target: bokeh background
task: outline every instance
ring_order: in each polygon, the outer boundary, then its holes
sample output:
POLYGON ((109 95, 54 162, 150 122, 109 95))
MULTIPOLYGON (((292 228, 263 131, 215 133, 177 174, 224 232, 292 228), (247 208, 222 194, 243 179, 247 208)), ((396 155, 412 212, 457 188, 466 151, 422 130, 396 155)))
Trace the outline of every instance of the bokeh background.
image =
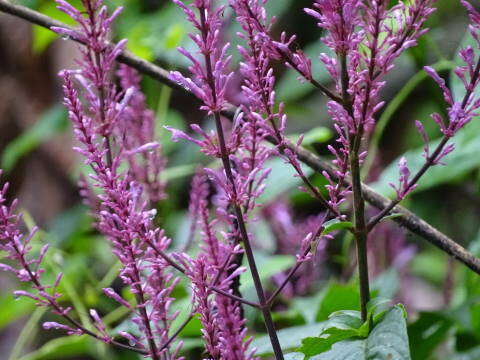
MULTIPOLYGON (((42 230, 36 241, 53 244, 48 269, 54 273, 61 268, 66 274, 63 287, 65 298, 81 311, 93 307, 100 309, 113 328, 121 327, 128 316, 101 295, 101 287, 112 283, 122 287, 115 277, 118 266, 105 240, 92 229, 92 221, 78 194, 77 177, 86 169, 73 150, 71 128, 62 105, 61 81, 57 75, 61 69, 74 67, 77 46, 66 39, 59 39, 52 33, 5 14, 0 14, 0 167, 5 171, 1 180, 11 182, 10 196, 18 198, 28 226, 38 225, 42 230)), ((395 225, 384 223, 370 237, 371 269, 375 291, 405 303, 410 315, 409 333, 414 359, 480 359, 480 280, 427 243, 395 225)), ((377 130, 372 135, 364 178, 380 193, 392 196, 388 182, 396 182, 398 157, 406 155, 413 169, 421 164, 422 142, 414 127, 415 119, 422 120, 432 140, 440 135, 429 115, 434 112, 446 113, 442 94, 422 70, 423 65, 435 66, 455 90, 459 84, 449 75, 458 62, 457 48, 468 43, 466 13, 457 0, 438 0, 438 10, 427 23, 431 31, 400 58, 383 92, 387 104, 379 114, 377 130)), ((456 151, 447 157, 445 166, 437 167, 425 176, 416 192, 404 203, 407 207, 466 247, 480 255, 479 219, 480 211, 480 118, 458 133, 456 151)), ((196 167, 206 161, 191 144, 171 143, 164 124, 186 130, 189 123, 201 122, 208 128, 213 124, 197 110, 197 103, 157 82, 145 77, 142 83, 150 108, 156 112, 158 135, 169 163, 163 177, 168 183, 167 198, 158 204, 158 222, 174 240, 174 247, 180 247, 187 240, 190 219, 187 212, 190 181, 196 167)), ((300 239, 312 221, 322 210, 317 202, 297 190, 298 181, 280 160, 269 163, 273 169, 254 230, 263 275, 272 289, 291 265, 300 239), (287 217, 287 223, 278 220, 279 213, 287 217)), ((354 269, 352 239, 341 233, 321 251, 311 269, 300 275, 275 307, 275 316, 280 328, 294 328, 285 337, 314 335, 316 322, 323 320, 332 308, 324 301, 330 297, 335 304, 346 293, 351 300, 337 306, 356 306, 356 291, 351 279, 354 269)), ((0 273, 0 359, 137 359, 132 353, 119 352, 84 338, 63 337, 61 333, 41 331, 38 322, 52 318, 27 300, 15 300, 10 290, 19 286, 8 274, 0 273)), ((175 51, 177 46, 193 47, 187 36, 190 28, 174 4, 163 0, 106 0, 111 8, 122 4, 125 8, 115 25, 114 39, 127 38, 129 50, 168 69, 186 69, 185 59, 175 51)), ((328 157, 326 145, 334 141, 332 126, 325 109, 326 98, 309 85, 300 83, 295 73, 275 63, 278 99, 285 102, 289 120, 289 132, 293 139, 306 132, 305 143, 311 150, 328 157)), ((328 74, 317 60, 318 54, 326 50, 319 40, 321 32, 302 9, 312 3, 308 0, 271 0, 267 10, 278 18, 274 30, 278 36, 282 30, 299 35, 295 44, 313 58, 315 78, 329 85, 328 74)), ((199 323, 195 322, 182 333, 188 360, 200 358, 199 323)), ((62 21, 69 22, 51 0, 16 0, 21 4, 62 21)), ((232 50, 239 41, 231 10, 225 10, 224 40, 232 43, 232 50)), ((255 343, 261 354, 268 354, 260 320, 253 314, 247 314, 251 328, 258 332, 255 343)), ((232 103, 237 101, 241 77, 236 72, 229 96, 232 103)), ((188 296, 179 292, 178 308, 188 305, 188 296)), ((311 175, 317 185, 326 182, 320 175, 311 175)), ((243 288, 248 296, 251 283, 243 288)), ((235 65, 240 57, 233 51, 235 65)))

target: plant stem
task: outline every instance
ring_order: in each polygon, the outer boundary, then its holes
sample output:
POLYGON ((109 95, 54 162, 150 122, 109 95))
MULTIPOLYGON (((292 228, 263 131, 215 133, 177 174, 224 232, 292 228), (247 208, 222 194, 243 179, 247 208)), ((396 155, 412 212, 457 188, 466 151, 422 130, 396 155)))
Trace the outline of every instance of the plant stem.
MULTIPOLYGON (((246 227, 242 210, 240 206, 237 202, 237 189, 231 165, 220 115, 220 110, 214 112, 214 116, 220 151, 221 158, 227 180, 230 184, 233 198, 232 205, 236 218, 241 240, 244 246, 245 252, 263 315, 266 328, 277 360, 284 360, 283 354, 269 308, 266 306, 267 302, 265 294, 255 260, 246 227)), ((217 108, 217 94, 215 81, 213 71, 211 55, 209 52, 204 52, 207 82, 210 88, 215 105, 217 108)), ((200 21, 202 27, 201 31, 204 43, 208 43, 207 39, 209 28, 206 22, 205 8, 199 7, 200 21)))
POLYGON ((149 354, 152 358, 152 360, 160 360, 160 359, 150 322, 145 303, 145 297, 141 283, 140 272, 137 266, 132 248, 130 246, 129 251, 130 255, 133 266, 133 276, 132 281, 136 284, 132 287, 136 289, 135 296, 136 300, 141 319, 145 328, 146 338, 150 349, 149 354))
MULTIPOLYGON (((354 206, 354 220, 355 222, 354 235, 356 242, 360 288, 361 316, 363 321, 367 321, 367 305, 370 299, 367 247, 368 232, 365 217, 365 202, 363 195, 361 177, 359 153, 363 139, 371 98, 372 85, 375 77, 376 61, 378 50, 378 44, 381 28, 381 13, 384 5, 377 3, 374 28, 372 32, 372 44, 370 58, 368 66, 368 75, 365 90, 365 98, 362 104, 361 116, 358 123, 355 134, 351 136, 350 142, 349 159, 350 170, 352 179, 352 187, 354 206)), ((350 99, 344 106, 354 120, 353 103, 350 99)), ((347 66, 346 61, 342 61, 342 68, 347 66)), ((347 80, 342 77, 342 82, 347 80)), ((345 68, 342 73, 346 72, 345 68)))
MULTIPOLYGON (((283 360, 284 358, 270 311, 270 309, 266 306, 267 302, 256 263, 243 216, 242 210, 238 204, 234 204, 234 209, 242 241, 244 246, 245 252, 254 283, 264 319, 265 325, 277 360, 283 360)), ((222 160, 227 178, 233 190, 235 197, 236 195, 236 187, 231 167, 226 148, 222 124, 221 123, 220 115, 217 111, 215 114, 215 120, 222 156, 222 160)))
POLYGON ((352 177, 352 187, 354 206, 354 218, 355 224, 354 235, 356 242, 359 277, 360 285, 361 314, 363 322, 367 320, 367 304, 370 299, 367 250, 367 232, 365 220, 365 216, 364 201, 362 193, 360 177, 360 170, 358 156, 358 152, 351 152, 350 157, 350 165, 352 177))

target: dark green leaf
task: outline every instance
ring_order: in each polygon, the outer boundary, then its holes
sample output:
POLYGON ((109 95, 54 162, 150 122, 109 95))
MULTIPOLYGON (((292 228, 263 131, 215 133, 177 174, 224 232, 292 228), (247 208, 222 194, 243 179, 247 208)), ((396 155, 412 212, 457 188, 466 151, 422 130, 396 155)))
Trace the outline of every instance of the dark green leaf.
POLYGON ((311 145, 317 143, 323 143, 331 139, 332 137, 332 132, 329 128, 323 127, 315 127, 304 134, 304 137, 302 143, 303 146, 311 145))
POLYGON ((325 235, 338 230, 352 229, 354 225, 350 222, 346 221, 341 221, 337 219, 333 219, 324 223, 324 230, 322 231, 322 235, 325 235))
POLYGON ((405 314, 403 308, 395 305, 373 329, 368 338, 360 340, 346 340, 335 343, 330 350, 322 354, 312 357, 312 360, 348 360, 352 359, 359 360, 411 360, 409 348, 409 343, 407 334, 405 314))
POLYGON ((358 286, 354 283, 346 284, 341 284, 331 283, 326 290, 322 298, 317 316, 317 321, 323 321, 329 318, 330 314, 340 310, 353 310, 358 309, 360 301, 358 286))
MULTIPOLYGON (((302 339, 306 337, 317 336, 321 333, 324 327, 324 323, 315 323, 315 324, 296 326, 280 330, 277 332, 281 346, 284 351, 290 350, 299 347, 301 344, 302 339)), ((257 348, 256 355, 261 356, 269 355, 273 353, 269 337, 266 335, 256 338, 252 343, 252 348, 257 348)))
MULTIPOLYGON (((288 269, 295 264, 295 259, 293 256, 285 255, 276 255, 263 258, 259 257, 258 265, 260 278, 264 281, 269 279, 272 276, 280 272, 284 271, 288 269)), ((253 288, 254 285, 253 280, 249 272, 248 271, 241 275, 241 291, 247 291, 248 288, 253 288)))

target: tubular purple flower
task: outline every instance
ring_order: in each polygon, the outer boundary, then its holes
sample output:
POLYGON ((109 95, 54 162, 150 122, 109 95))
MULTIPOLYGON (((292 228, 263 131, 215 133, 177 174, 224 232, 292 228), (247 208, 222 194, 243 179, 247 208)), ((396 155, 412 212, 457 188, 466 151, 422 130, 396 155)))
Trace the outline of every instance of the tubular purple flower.
POLYGON ((74 329, 66 325, 55 322, 44 322, 42 326, 44 330, 51 330, 53 329, 66 331, 68 335, 82 335, 83 333, 77 329, 74 329))
POLYGON ((155 212, 146 208, 146 203, 142 198, 142 189, 126 175, 117 172, 122 159, 121 153, 114 156, 110 166, 104 158, 107 152, 106 141, 97 142, 95 130, 89 117, 84 113, 76 91, 68 71, 63 73, 64 80, 65 104, 69 111, 69 117, 73 124, 76 136, 82 147, 77 149, 86 159, 86 163, 92 167, 94 174, 90 175, 96 187, 102 191, 98 196, 100 207, 97 213, 98 229, 109 238, 113 246, 113 252, 119 259, 123 266, 120 272, 120 276, 126 285, 130 286, 137 299, 136 314, 133 319, 144 335, 135 345, 143 349, 142 340, 145 339, 150 345, 150 354, 154 359, 158 358, 157 347, 154 342, 154 334, 151 326, 152 316, 146 310, 146 306, 152 302, 151 298, 147 299, 142 283, 147 280, 142 276, 142 272, 146 269, 146 265, 139 260, 146 257, 145 246, 154 246, 158 249, 165 250, 168 244, 160 230, 153 227, 152 220, 155 212))
MULTIPOLYGON (((76 74, 78 81, 85 89, 85 94, 88 101, 90 111, 97 115, 93 120, 99 128, 98 132, 106 137, 112 132, 117 118, 118 109, 116 105, 118 100, 118 95, 109 78, 115 59, 124 49, 127 40, 121 41, 113 47, 108 45, 108 37, 111 23, 118 16, 123 8, 118 8, 109 18, 106 7, 101 1, 82 0, 82 4, 85 10, 85 15, 64 0, 57 1, 58 9, 64 12, 77 22, 79 29, 75 31, 75 37, 80 37, 87 45, 80 48, 82 57, 77 61, 81 68, 76 74)), ((69 31, 62 28, 51 28, 59 34, 72 35, 69 31)))
POLYGON ((321 40, 337 54, 349 55, 350 51, 355 49, 358 44, 362 39, 362 33, 356 32, 356 27, 360 26, 360 16, 359 12, 361 0, 316 0, 313 5, 314 9, 304 9, 307 14, 318 20, 318 26, 326 30, 328 34, 321 40))
MULTIPOLYGON (((423 157, 426 159, 428 159, 430 155, 429 138, 426 132, 422 123, 418 120, 416 120, 415 123, 415 125, 422 138, 422 139, 424 142, 424 150, 423 157)), ((436 115, 440 116, 438 114, 434 114, 432 115, 436 115)))
POLYGON ((399 181, 399 185, 395 186, 394 184, 390 184, 391 187, 395 189, 398 199, 403 199, 411 192, 415 189, 417 185, 412 185, 410 182, 410 176, 411 174, 405 157, 402 157, 399 161, 398 165, 400 174, 399 181))
MULTIPOLYGON (((464 62, 466 66, 458 66, 454 71, 455 75, 463 84, 464 89, 463 94, 459 94, 455 97, 447 86, 445 82, 432 67, 427 66, 423 68, 429 76, 436 82, 442 91, 446 104, 447 102, 448 121, 444 121, 441 115, 435 113, 431 115, 434 121, 439 127, 444 136, 438 147, 430 154, 428 147, 428 141, 422 127, 417 126, 425 144, 426 167, 442 164, 441 160, 447 155, 455 149, 454 144, 447 144, 450 139, 476 116, 480 107, 480 97, 476 96, 475 91, 480 81, 480 57, 475 58, 475 55, 471 46, 465 48, 460 50, 459 56, 464 62)), ((476 42, 478 47, 480 47, 480 41, 478 37, 480 29, 480 23, 478 22, 479 14, 468 2, 462 1, 468 12, 472 23, 470 30, 472 36, 476 42)))
POLYGON ((132 306, 111 288, 104 288, 103 291, 105 295, 111 298, 117 302, 121 305, 131 310, 132 306))
MULTIPOLYGON (((172 79, 192 91, 205 104, 200 108, 215 116, 217 132, 206 133, 197 125, 193 125, 192 129, 201 136, 203 140, 197 140, 180 131, 171 129, 174 141, 182 138, 196 143, 206 155, 221 158, 226 172, 217 173, 209 169, 205 169, 206 174, 215 179, 214 183, 221 186, 229 204, 239 207, 246 198, 244 187, 239 176, 233 176, 233 170, 229 162, 240 162, 237 151, 242 142, 239 134, 242 122, 242 113, 236 118, 230 136, 226 139, 224 135, 220 114, 227 104, 225 97, 226 87, 231 76, 227 69, 231 58, 225 54, 229 44, 220 45, 221 14, 223 7, 213 8, 211 1, 194 0, 190 8, 180 1, 174 0, 177 5, 182 8, 189 20, 200 34, 190 35, 204 59, 203 64, 182 47, 178 50, 193 63, 189 68, 194 77, 189 79, 177 72, 171 74, 172 79), (193 10, 198 11, 198 18, 193 10)), ((200 279, 191 278, 196 285, 196 292, 202 294, 203 298, 199 300, 199 309, 203 312, 202 317, 207 352, 214 358, 225 359, 244 359, 249 343, 244 341, 246 330, 238 331, 245 325, 240 315, 239 304, 224 295, 215 294, 215 303, 208 301, 205 282, 209 272, 215 271, 210 280, 216 283, 212 278, 218 278, 223 290, 229 292, 231 283, 223 272, 235 271, 236 265, 232 264, 235 246, 221 242, 217 239, 213 225, 208 218, 207 202, 205 198, 199 201, 200 213, 199 221, 202 227, 203 249, 208 249, 210 271, 206 264, 196 263, 203 275, 200 279), (213 324, 207 324, 214 304, 217 308, 218 321, 213 324)), ((227 225, 231 226, 230 219, 232 215, 226 215, 227 225)), ((235 234, 238 230, 229 230, 235 234)), ((250 188, 254 190, 254 184, 250 188)))
POLYGON ((120 111, 119 121, 116 127, 119 133, 118 137, 123 139, 122 145, 124 146, 127 159, 129 166, 130 174, 135 181, 143 186, 148 199, 152 202, 157 202, 165 197, 165 182, 161 180, 160 176, 166 165, 166 160, 162 156, 162 149, 160 144, 155 141, 155 117, 154 112, 148 109, 145 102, 145 97, 140 88, 140 78, 137 72, 127 65, 121 65, 117 72, 121 86, 125 94, 130 93, 128 102, 125 95, 123 102, 126 103, 125 108, 120 111))
MULTIPOLYGON (((221 158, 222 152, 219 146, 218 137, 215 131, 206 132, 197 124, 192 124, 191 129, 202 137, 202 140, 195 139, 184 132, 165 125, 165 128, 172 133, 171 141, 177 142, 181 139, 189 141, 199 146, 201 152, 208 156, 212 156, 217 158, 221 158)), ((227 153, 230 155, 237 151, 239 145, 239 137, 238 128, 235 128, 231 133, 227 143, 225 144, 227 153)), ((241 116, 240 114, 236 116, 241 116)))
POLYGON ((270 33, 272 25, 275 21, 274 17, 268 19, 266 11, 264 7, 266 1, 245 0, 229 0, 230 4, 234 9, 237 15, 239 21, 245 33, 255 33, 255 40, 262 50, 268 59, 282 60, 286 66, 292 68, 300 74, 300 78, 306 81, 312 82, 314 81, 311 68, 311 60, 300 50, 291 50, 292 45, 296 39, 295 35, 288 37, 286 33, 282 32, 279 40, 274 40, 270 33))
POLYGON ((226 89, 228 82, 232 75, 228 70, 231 57, 226 55, 229 43, 221 47, 220 43, 221 17, 224 7, 220 7, 213 9, 210 0, 194 0, 190 6, 185 5, 181 0, 171 0, 183 10, 186 15, 188 20, 201 33, 196 35, 189 35, 198 48, 198 53, 203 55, 209 57, 210 61, 204 65, 210 68, 206 71, 194 55, 182 48, 177 49, 193 63, 189 68, 194 77, 190 78, 185 77, 178 72, 171 72, 171 79, 188 89, 194 92, 197 97, 205 103, 201 108, 211 114, 224 110, 227 103, 225 97, 226 89), (199 20, 192 9, 198 10, 200 19, 199 20), (208 71, 213 73, 213 79, 209 78, 208 71))
POLYGON ((189 211, 190 224, 189 235, 187 242, 184 248, 184 252, 191 247, 197 231, 197 227, 201 213, 201 209, 206 207, 202 204, 208 200, 206 200, 209 195, 209 186, 207 177, 201 169, 197 169, 193 178, 191 182, 191 186, 189 194, 190 195, 188 211, 189 211))
POLYGON ((193 300, 200 317, 202 324, 202 337, 203 335, 205 349, 208 354, 208 358, 215 360, 221 360, 221 355, 219 347, 220 337, 217 318, 214 313, 215 304, 210 295, 211 295, 208 286, 212 275, 211 266, 208 265, 208 261, 204 256, 200 256, 198 259, 189 261, 191 264, 191 268, 186 272, 192 282, 193 292, 193 300))

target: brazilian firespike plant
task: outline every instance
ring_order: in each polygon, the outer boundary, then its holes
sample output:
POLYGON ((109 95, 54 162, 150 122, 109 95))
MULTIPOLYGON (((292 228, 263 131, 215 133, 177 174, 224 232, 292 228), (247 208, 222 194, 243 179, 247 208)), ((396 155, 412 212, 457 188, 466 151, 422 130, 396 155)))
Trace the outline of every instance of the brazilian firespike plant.
MULTIPOLYGON (((162 173, 166 165, 161 144, 156 141, 154 113, 146 107, 138 72, 127 65, 117 65, 116 61, 125 51, 126 39, 112 45, 109 39, 112 24, 122 9, 118 8, 110 15, 102 0, 82 0, 80 10, 63 0, 56 0, 58 8, 78 23, 74 29, 58 26, 50 28, 63 37, 82 43, 75 68, 62 70, 64 100, 78 145, 75 149, 92 171, 80 180, 81 195, 95 218, 95 227, 109 240, 112 251, 121 263, 119 277, 136 301, 128 301, 112 288, 103 288, 104 294, 131 312, 130 320, 136 331, 111 333, 95 309, 89 310, 93 326, 87 328, 78 320, 72 307, 63 304, 58 287, 62 280, 62 273, 52 282, 45 282, 43 260, 48 249, 46 244, 37 254, 29 243, 37 230, 25 234, 21 215, 16 213, 17 201, 7 202, 7 184, 0 193, 0 249, 8 254, 9 262, 0 269, 12 272, 21 282, 30 284, 31 290, 15 290, 16 297, 27 297, 59 316, 61 321, 44 323, 43 328, 64 330, 69 335, 87 335, 110 345, 130 350, 151 359, 182 359, 182 343, 175 339, 191 318, 199 317, 202 327, 205 359, 226 360, 255 359, 251 330, 247 329, 244 307, 260 311, 276 360, 285 359, 271 312, 272 305, 280 292, 291 297, 302 293, 315 279, 315 267, 310 265, 324 256, 324 249, 333 241, 336 229, 351 232, 356 244, 360 294, 359 315, 355 318, 371 329, 379 320, 371 314, 368 264, 375 264, 375 251, 367 246, 367 239, 387 216, 393 217, 396 205, 412 192, 429 168, 442 165, 454 148, 454 135, 476 116, 480 101, 475 92, 479 82, 480 62, 474 47, 480 48, 480 14, 466 1, 461 1, 470 16, 470 32, 475 44, 461 50, 459 55, 464 63, 453 71, 463 84, 463 97, 457 101, 442 78, 430 66, 424 69, 443 91, 447 118, 435 113, 430 116, 444 136, 432 149, 422 121, 414 122, 424 142, 424 165, 412 174, 405 159, 400 159, 398 183, 392 185, 397 196, 379 212, 367 212, 361 178, 369 136, 375 128, 376 116, 384 105, 381 91, 398 58, 428 30, 423 25, 434 11, 435 0, 405 0, 392 5, 387 0, 316 0, 304 11, 324 31, 321 40, 330 51, 312 60, 295 47, 295 35, 283 33, 276 37, 270 32, 275 19, 266 13, 264 0, 229 0, 228 4, 220 5, 214 0, 172 1, 181 8, 194 29, 190 36, 196 50, 178 49, 191 63, 187 74, 172 70, 169 80, 196 96, 201 103, 200 110, 214 121, 214 130, 208 130, 194 123, 191 134, 169 127, 173 141, 190 141, 216 165, 198 170, 193 178, 190 196, 191 234, 200 233, 200 244, 192 243, 196 237, 191 236, 185 250, 170 250, 171 241, 156 224, 155 203, 167 196, 162 173), (302 137, 293 145, 286 137, 288 114, 275 92, 274 64, 282 64, 298 72, 299 81, 313 83, 328 99, 327 110, 337 134, 337 141, 328 148, 333 156, 332 170, 322 173, 327 180, 325 189, 316 187, 304 172, 299 155, 302 137), (280 200, 265 207, 259 201, 270 172, 266 161, 279 156, 303 183, 302 189, 323 204, 323 213, 296 225, 288 205, 280 200), (256 263, 252 232, 259 209, 280 238, 279 253, 297 252, 295 265, 288 271, 274 276, 276 291, 266 292, 256 263), (171 328, 178 313, 171 310, 176 284, 186 280, 191 284, 192 312, 179 328, 171 328), (244 43, 233 50, 222 36, 223 16, 229 6, 241 28, 238 35, 244 43), (251 274, 258 301, 243 299, 238 286, 240 274, 247 271, 251 274), (312 70, 312 61, 321 61, 336 85, 329 89, 318 82, 312 70), (228 95, 235 69, 242 80, 234 112, 228 95), (232 54, 235 50, 241 55, 240 63, 232 63, 232 54), (194 257, 186 253, 193 245, 199 248, 194 257)), ((416 251, 405 246, 401 240, 391 242, 403 265, 416 251)), ((307 357, 330 349, 326 347, 305 353, 307 357)), ((386 359, 399 359, 393 347, 386 359)), ((316 341, 329 341, 328 331, 316 341)))

